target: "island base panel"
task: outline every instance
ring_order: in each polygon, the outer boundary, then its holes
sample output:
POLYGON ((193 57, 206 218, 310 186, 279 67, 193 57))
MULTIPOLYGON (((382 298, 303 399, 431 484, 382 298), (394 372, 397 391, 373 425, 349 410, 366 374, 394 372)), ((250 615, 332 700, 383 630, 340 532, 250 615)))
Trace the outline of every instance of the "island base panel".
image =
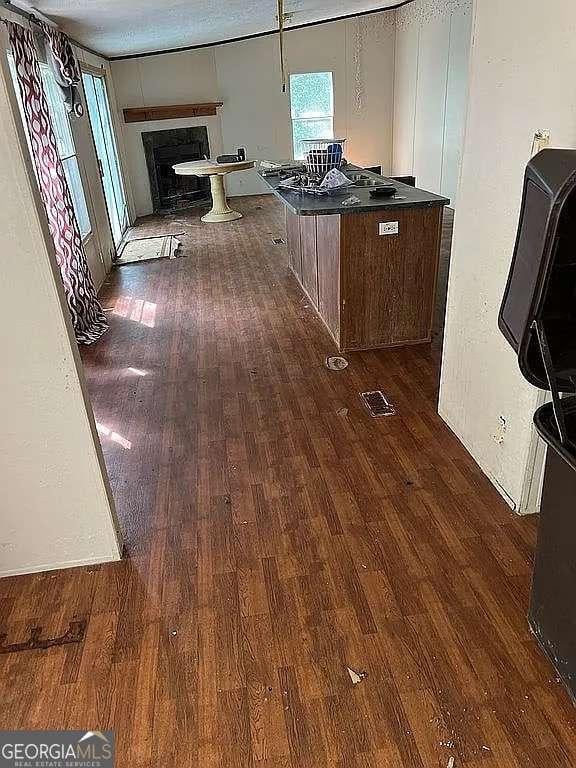
POLYGON ((329 331, 340 351, 356 351, 430 342, 437 279, 443 207, 433 207, 339 215, 300 216, 286 210, 286 232, 290 268, 329 331))

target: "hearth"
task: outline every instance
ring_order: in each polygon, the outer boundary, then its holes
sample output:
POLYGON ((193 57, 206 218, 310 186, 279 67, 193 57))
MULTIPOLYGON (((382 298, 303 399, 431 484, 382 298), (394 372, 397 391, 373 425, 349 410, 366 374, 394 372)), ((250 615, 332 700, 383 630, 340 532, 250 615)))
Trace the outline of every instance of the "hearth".
POLYGON ((210 154, 207 128, 203 126, 146 132, 142 134, 154 212, 165 213, 210 201, 210 187, 208 179, 194 176, 179 176, 174 173, 173 164, 203 159, 210 154))

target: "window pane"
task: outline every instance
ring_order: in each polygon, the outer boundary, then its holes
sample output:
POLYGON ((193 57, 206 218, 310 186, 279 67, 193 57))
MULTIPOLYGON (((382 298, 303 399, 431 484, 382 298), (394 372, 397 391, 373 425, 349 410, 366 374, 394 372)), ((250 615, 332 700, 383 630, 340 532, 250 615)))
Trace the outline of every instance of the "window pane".
POLYGON ((75 154, 75 149, 67 111, 63 99, 62 94, 49 68, 45 64, 40 64, 44 89, 52 121, 53 128, 56 135, 59 155, 63 158, 68 157, 75 154))
POLYGON ((291 114, 292 118, 309 118, 333 116, 333 91, 332 72, 296 74, 290 76, 290 88, 291 114))
POLYGON ((298 160, 303 159, 306 151, 302 141, 304 139, 321 139, 333 137, 333 117, 317 119, 297 119, 292 121, 293 133, 294 158, 298 160))
POLYGON ((102 171, 102 182, 107 209, 114 242, 117 244, 121 238, 121 227, 118 217, 113 188, 110 176, 108 158, 102 123, 97 100, 96 89, 96 79, 90 73, 83 73, 83 81, 86 100, 97 155, 102 171))
POLYGON ((83 78, 88 108, 97 154, 102 165, 104 190, 111 226, 116 244, 118 244, 127 225, 127 209, 115 139, 104 78, 94 76, 90 73, 84 73, 83 78))
POLYGON ((74 156, 63 160, 63 164, 65 173, 72 198, 82 238, 86 236, 91 232, 91 226, 79 170, 77 158, 74 156))

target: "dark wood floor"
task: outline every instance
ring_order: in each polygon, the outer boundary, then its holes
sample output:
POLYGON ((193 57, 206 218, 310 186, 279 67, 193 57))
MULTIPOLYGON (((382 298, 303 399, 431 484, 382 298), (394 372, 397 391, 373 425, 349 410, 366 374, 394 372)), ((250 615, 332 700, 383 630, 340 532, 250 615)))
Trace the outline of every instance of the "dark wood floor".
POLYGON ((129 555, 121 564, 0 580, 1 626, 15 642, 33 622, 58 635, 73 618, 89 619, 85 644, 0 656, 0 727, 115 729, 119 768, 447 768, 453 756, 455 768, 567 768, 576 764, 575 711, 527 630, 526 616, 536 520, 515 517, 437 415, 438 354, 426 347, 349 355, 350 368, 337 374, 323 367, 332 343, 287 272, 285 248, 271 242, 283 232, 282 208, 271 198, 247 198, 236 203, 246 218, 232 224, 204 226, 195 213, 146 222, 140 234, 163 230, 182 233, 184 258, 122 268, 114 272, 102 294, 112 328, 100 344, 83 352, 89 386, 129 555), (361 407, 358 392, 382 387, 399 409, 397 417, 373 421, 361 407), (346 667, 368 675, 354 686, 346 667))

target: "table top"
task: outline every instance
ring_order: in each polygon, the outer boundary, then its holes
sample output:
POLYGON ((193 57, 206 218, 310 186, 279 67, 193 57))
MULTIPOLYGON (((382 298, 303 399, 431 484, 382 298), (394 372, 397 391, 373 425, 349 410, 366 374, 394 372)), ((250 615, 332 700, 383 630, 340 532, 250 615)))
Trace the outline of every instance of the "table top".
POLYGON ((225 163, 218 163, 214 160, 203 160, 191 161, 177 164, 173 166, 174 171, 179 175, 195 175, 200 176, 225 174, 231 172, 252 169, 255 165, 255 161, 251 160, 240 161, 225 163))
POLYGON ((349 187, 344 191, 333 196, 315 196, 278 188, 281 181, 279 177, 272 176, 262 177, 277 197, 296 215, 307 215, 350 214, 402 208, 429 207, 449 205, 450 200, 446 198, 373 173, 353 165, 348 165, 341 169, 344 173, 361 171, 363 175, 394 185, 397 189, 396 196, 387 198, 371 198, 369 192, 369 188, 349 187), (360 203, 348 206, 343 206, 343 201, 352 195, 360 199, 360 203))

